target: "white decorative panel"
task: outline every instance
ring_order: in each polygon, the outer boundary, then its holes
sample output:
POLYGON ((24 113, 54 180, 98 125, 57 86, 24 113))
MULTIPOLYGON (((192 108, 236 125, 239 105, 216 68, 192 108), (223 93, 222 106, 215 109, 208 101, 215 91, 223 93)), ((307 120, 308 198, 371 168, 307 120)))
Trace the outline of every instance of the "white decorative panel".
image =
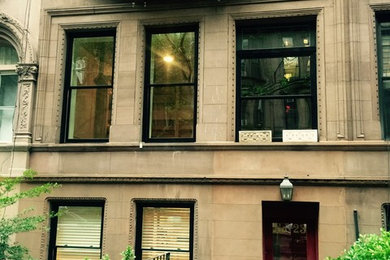
POLYGON ((239 142, 244 143, 259 143, 272 142, 272 131, 270 130, 264 130, 260 131, 239 131, 239 142))
POLYGON ((283 142, 318 142, 318 130, 314 129, 316 130, 309 129, 311 130, 283 130, 283 142))

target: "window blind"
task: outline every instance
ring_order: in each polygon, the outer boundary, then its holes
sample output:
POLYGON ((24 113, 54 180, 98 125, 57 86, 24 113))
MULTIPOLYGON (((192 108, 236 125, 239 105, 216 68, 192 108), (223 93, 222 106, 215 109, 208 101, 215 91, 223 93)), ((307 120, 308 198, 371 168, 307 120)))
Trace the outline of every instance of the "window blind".
POLYGON ((87 257, 90 259, 100 259, 101 234, 102 214, 102 207, 60 206, 58 211, 62 212, 58 218, 56 239, 57 255, 57 259, 83 259, 87 257))
POLYGON ((190 208, 180 208, 158 207, 143 207, 143 214, 142 237, 142 259, 148 259, 162 254, 165 252, 171 252, 171 260, 182 260, 189 259, 190 245, 190 208))

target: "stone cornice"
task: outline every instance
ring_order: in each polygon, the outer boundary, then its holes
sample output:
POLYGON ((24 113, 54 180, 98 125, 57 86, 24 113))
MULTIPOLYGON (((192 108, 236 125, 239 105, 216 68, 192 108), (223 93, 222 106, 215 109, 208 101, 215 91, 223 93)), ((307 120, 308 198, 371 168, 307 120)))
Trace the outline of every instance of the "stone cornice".
MULTIPOLYGON (((51 17, 62 16, 88 15, 99 14, 126 13, 131 12, 143 12, 167 10, 179 9, 188 8, 200 8, 222 6, 220 7, 228 6, 260 4, 279 3, 288 2, 292 0, 244 0, 240 1, 230 0, 223 0, 219 1, 215 0, 205 0, 201 1, 172 1, 172 3, 162 3, 158 1, 150 2, 146 1, 146 6, 144 5, 144 1, 129 1, 129 3, 113 4, 89 6, 69 8, 49 8, 45 10, 51 17)), ((304 1, 309 1, 307 0, 301 0, 304 1)))
MULTIPOLYGON (((160 184, 183 185, 279 185, 282 179, 266 178, 216 178, 200 177, 196 178, 174 177, 62 177, 54 176, 40 177, 38 176, 31 180, 26 181, 26 183, 35 183, 56 182, 60 184, 72 183, 79 184, 160 184)), ((294 186, 316 186, 339 187, 372 187, 385 188, 390 186, 390 180, 385 180, 345 179, 291 179, 291 182, 293 182, 294 186)))
POLYGON ((390 151, 390 143, 386 142, 368 142, 331 142, 309 143, 298 143, 294 144, 290 143, 275 143, 255 145, 251 144, 230 143, 222 144, 151 144, 151 143, 139 145, 138 143, 124 144, 103 143, 85 144, 87 143, 73 144, 33 144, 30 149, 31 152, 96 152, 135 151, 139 152, 162 151, 187 151, 191 152, 214 151, 352 151, 356 152, 375 151, 390 151))

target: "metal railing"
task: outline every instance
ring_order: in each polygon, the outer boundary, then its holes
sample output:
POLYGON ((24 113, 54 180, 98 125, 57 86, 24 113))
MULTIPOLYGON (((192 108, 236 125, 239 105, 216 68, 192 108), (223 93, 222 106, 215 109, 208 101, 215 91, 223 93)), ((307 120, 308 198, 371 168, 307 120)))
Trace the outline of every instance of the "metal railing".
POLYGON ((163 254, 152 258, 148 258, 148 260, 170 260, 170 253, 168 252, 169 253, 165 253, 163 254))

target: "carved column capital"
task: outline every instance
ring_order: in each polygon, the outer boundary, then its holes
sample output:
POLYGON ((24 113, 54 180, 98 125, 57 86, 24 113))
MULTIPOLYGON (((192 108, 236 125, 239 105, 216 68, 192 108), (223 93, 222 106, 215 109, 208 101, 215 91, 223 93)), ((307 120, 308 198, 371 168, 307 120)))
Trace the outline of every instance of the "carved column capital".
POLYGON ((19 82, 24 81, 36 81, 37 79, 38 69, 38 65, 34 63, 19 63, 16 67, 16 71, 19 76, 19 82))

